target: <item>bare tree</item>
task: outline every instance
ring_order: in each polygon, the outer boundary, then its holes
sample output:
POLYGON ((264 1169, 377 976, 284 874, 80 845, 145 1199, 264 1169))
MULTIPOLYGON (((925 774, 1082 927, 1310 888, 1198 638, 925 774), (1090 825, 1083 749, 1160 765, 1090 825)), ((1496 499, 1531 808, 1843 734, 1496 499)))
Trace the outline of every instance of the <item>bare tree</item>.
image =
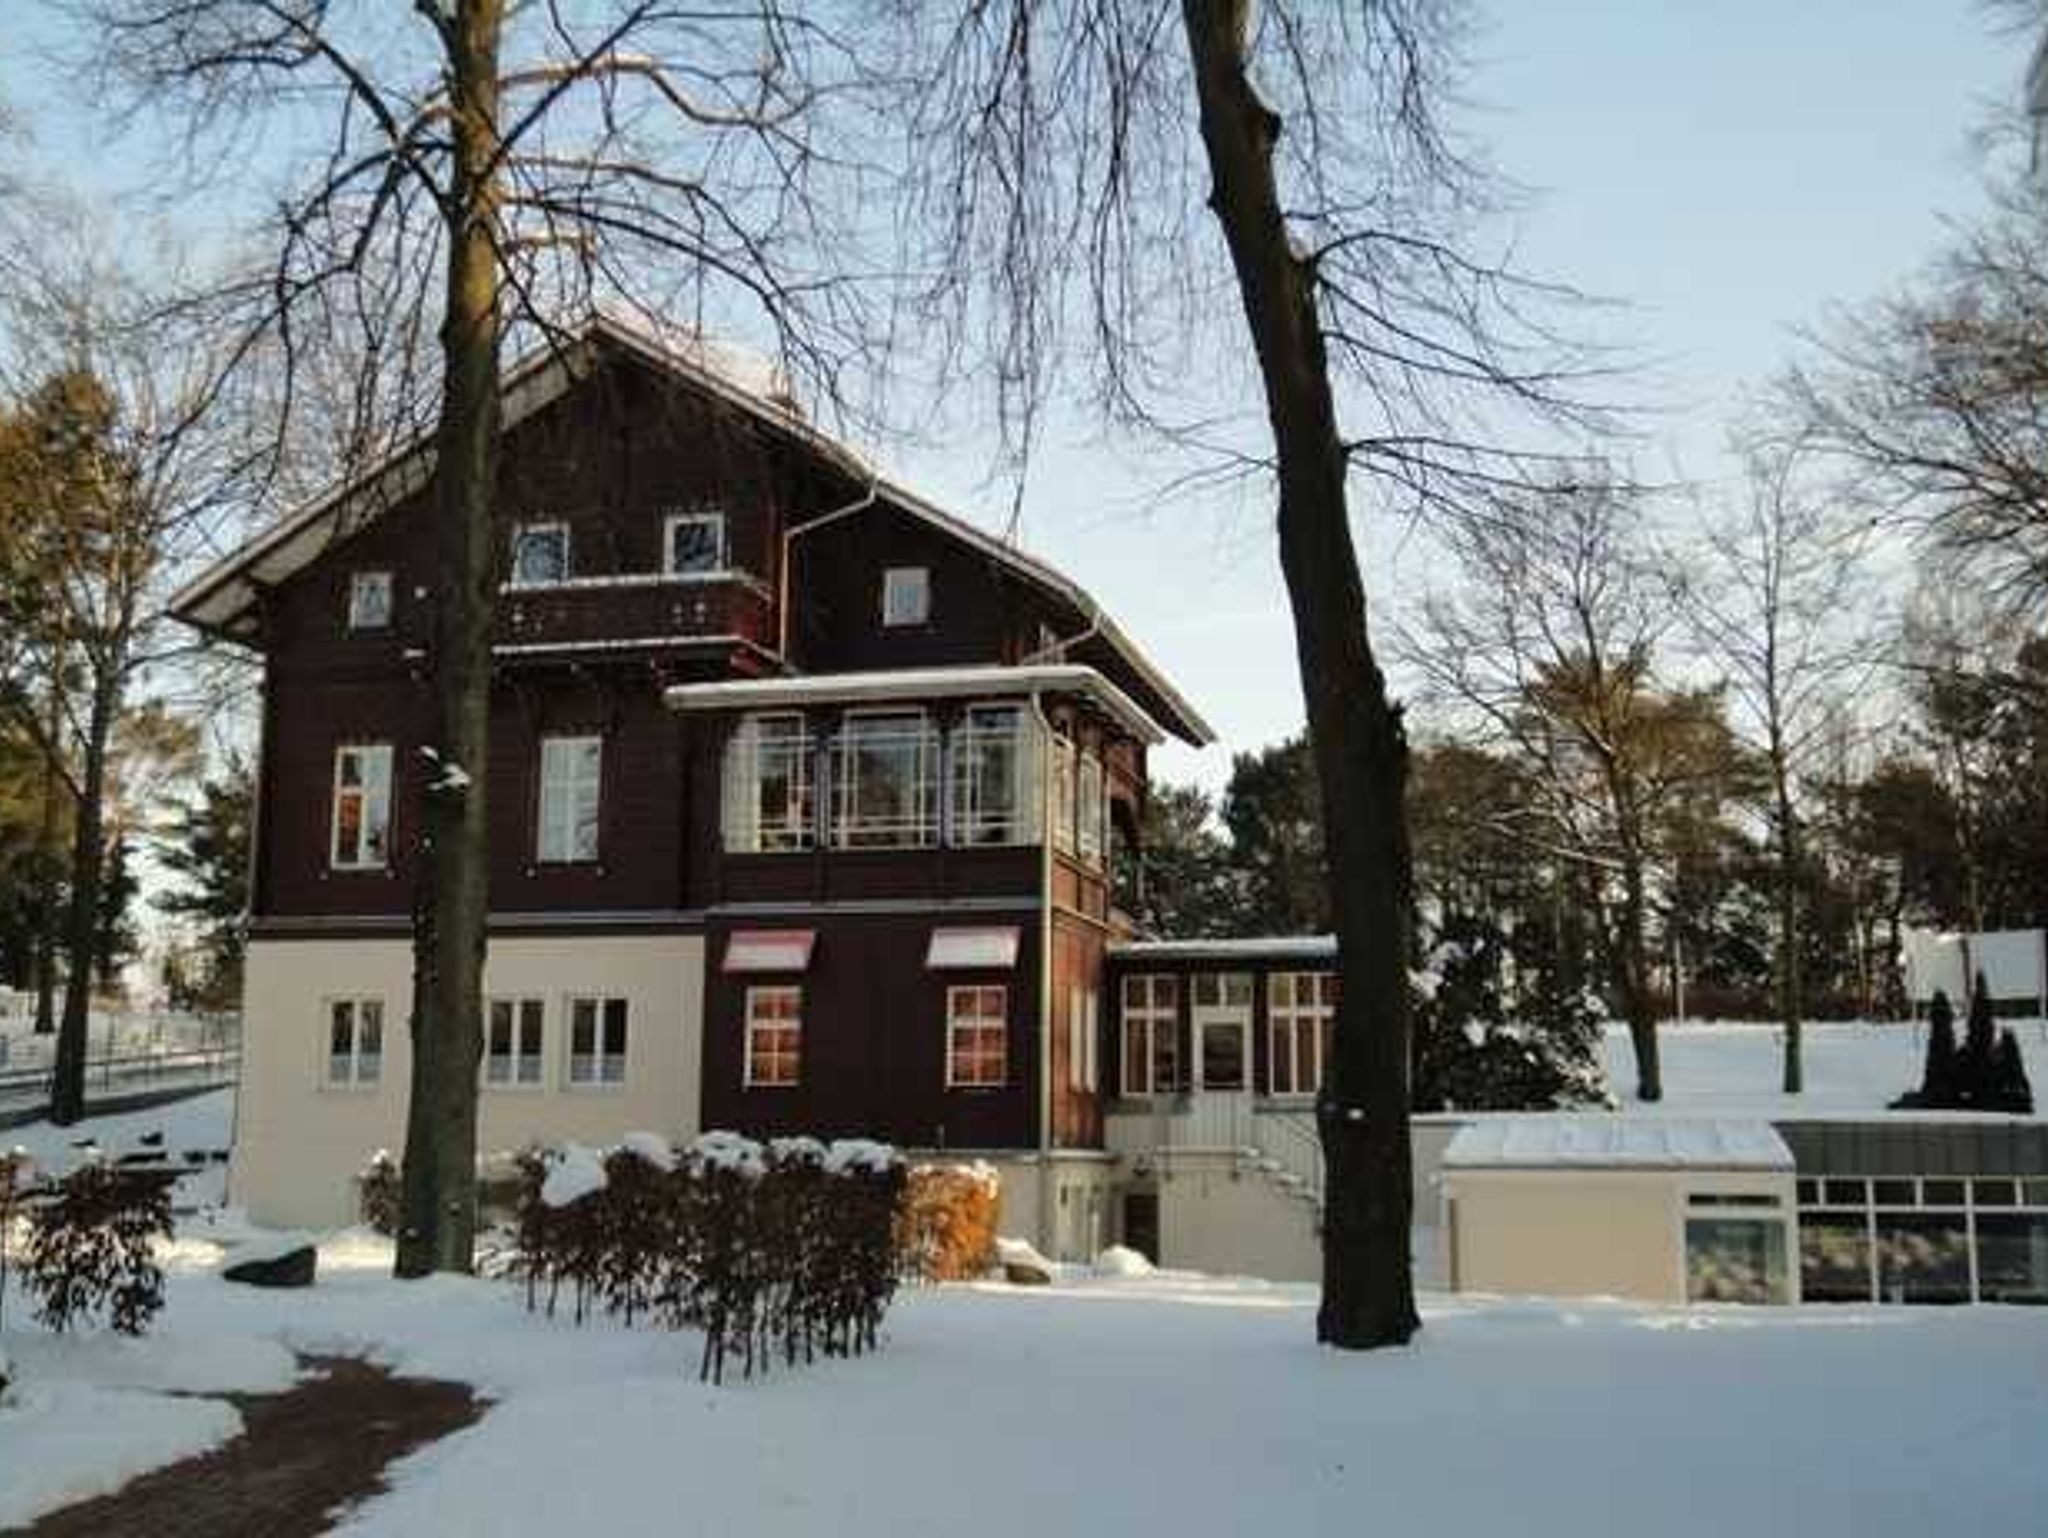
POLYGON ((1843 491, 1874 518, 1913 530, 2012 612, 2038 625, 2048 608, 2048 420, 2040 410, 2048 373, 2048 195, 2021 189, 2004 195, 1994 217, 1957 235, 1955 244, 1916 285, 1841 318, 1814 340, 1815 358, 1790 373, 1784 392, 1813 449, 1833 457, 1846 473, 1843 491))
POLYGON ((1724 784, 1733 767, 1718 691, 1671 689, 1657 677, 1658 659, 1675 626, 1673 607, 1649 557, 1637 497, 1625 490, 1592 481, 1551 499, 1546 516, 1509 504, 1491 523, 1472 525, 1453 540, 1461 586, 1427 599, 1396 644, 1424 699, 1469 739, 1510 756, 1531 792, 1530 804, 1504 809, 1499 825, 1532 852, 1578 870, 1613 994, 1629 1026, 1636 1061, 1638 1098, 1656 1102, 1662 1095, 1649 931, 1652 899, 1669 833, 1682 828, 1699 792, 1724 784))
POLYGON ((99 933, 104 869, 121 794, 123 759, 152 756, 170 736, 137 725, 162 720, 144 695, 185 648, 163 623, 168 590, 218 524, 238 517, 239 455, 228 432, 200 429, 193 412, 211 377, 207 359, 164 348, 133 324, 142 297, 116 268, 77 253, 92 242, 77 231, 46 223, 37 258, 16 265, 34 281, 12 292, 6 308, 7 413, 0 423, 0 516, 22 538, 17 571, 33 583, 33 604, 0 637, 0 711, 44 758, 46 837, 61 803, 71 814, 65 905, 45 933, 61 939, 66 984, 53 1079, 51 1119, 65 1126, 83 1117, 89 1005, 99 933))
POLYGON ((286 404, 309 337, 353 334, 365 445, 415 415, 434 423, 437 605, 431 658, 433 774, 424 815, 424 880, 415 935, 413 1050, 397 1271, 408 1276, 472 1266, 481 972, 487 937, 487 738, 490 643, 504 532, 494 514, 501 348, 521 330, 554 342, 595 303, 630 304, 651 317, 768 333, 799 381, 837 401, 842 368, 867 349, 863 292, 845 277, 859 248, 848 222, 862 207, 848 152, 866 126, 848 119, 868 81, 848 31, 768 0, 710 8, 677 0, 417 1, 409 10, 361 0, 77 0, 127 101, 182 110, 200 155, 276 132, 297 148, 263 265, 198 307, 216 324, 236 329, 249 356, 268 348, 282 359, 286 404), (415 342, 438 333, 438 359, 424 366, 415 342))
POLYGON ((930 274, 926 305, 964 369, 993 368, 1011 446, 1027 455, 1052 385, 1080 373, 1110 420, 1157 434, 1196 456, 1196 475, 1255 475, 1271 488, 1322 809, 1342 990, 1332 1069, 1317 1108, 1328 1171, 1320 1339, 1353 1349, 1402 1342, 1417 1328, 1409 1267, 1408 1016, 1409 855, 1403 816, 1406 738, 1368 637, 1366 599, 1350 523, 1355 504, 1454 517, 1475 511, 1487 486, 1532 483, 1532 457, 1502 449, 1502 412, 1564 410, 1554 339, 1524 313, 1538 293, 1468 244, 1487 186, 1445 125, 1461 25, 1450 0, 984 0, 902 0, 923 90, 910 127, 920 163, 914 232, 940 243, 915 269, 930 274), (1236 431, 1187 380, 1250 384, 1259 410, 1236 431), (1219 344, 1219 306, 1243 315, 1239 341, 1219 344))
POLYGON ((1739 728, 1764 765, 1767 794, 1764 813, 1773 848, 1777 926, 1774 965, 1784 1044, 1782 1084, 1786 1094, 1803 1090, 1801 897, 1805 787, 1839 743, 1844 698, 1871 669, 1871 637, 1858 634, 1852 617, 1863 587, 1859 529, 1844 524, 1800 477, 1808 456, 1797 442, 1787 445, 1751 444, 1746 453, 1746 482, 1742 505, 1707 523, 1696 547, 1674 552, 1667 565, 1696 650, 1725 679, 1739 728))

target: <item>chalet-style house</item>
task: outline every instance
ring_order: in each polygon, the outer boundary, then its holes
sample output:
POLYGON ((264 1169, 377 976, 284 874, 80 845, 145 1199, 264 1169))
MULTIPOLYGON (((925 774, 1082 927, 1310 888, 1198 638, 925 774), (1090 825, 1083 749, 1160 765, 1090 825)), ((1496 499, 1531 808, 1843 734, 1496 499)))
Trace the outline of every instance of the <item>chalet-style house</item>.
MULTIPOLYGON (((1203 718, 1087 593, 1061 573, 878 475, 771 388, 747 385, 699 347, 600 318, 575 343, 507 372, 499 520, 506 533, 493 682, 491 912, 482 1090, 484 1151, 545 1139, 605 1141, 633 1129, 880 1136, 915 1151, 989 1160, 1003 1175, 1006 1228, 1070 1258, 1124 1238, 1175 1264, 1313 1275, 1318 1167, 1309 1115, 1335 996, 1327 941, 1176 945, 1133 933, 1149 746, 1211 740, 1203 718)), ((312 1226, 350 1219, 353 1175, 375 1149, 401 1145, 409 1057, 410 947, 432 658, 431 448, 422 444, 265 534, 190 584, 174 605, 188 625, 261 654, 264 671, 260 783, 233 1191, 258 1220, 312 1226)))

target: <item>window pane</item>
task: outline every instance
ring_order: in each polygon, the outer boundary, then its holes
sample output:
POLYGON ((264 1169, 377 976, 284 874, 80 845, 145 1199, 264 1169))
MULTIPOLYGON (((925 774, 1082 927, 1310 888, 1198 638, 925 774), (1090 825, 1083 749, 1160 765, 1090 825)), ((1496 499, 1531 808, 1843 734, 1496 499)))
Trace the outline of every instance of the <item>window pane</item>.
POLYGON ((1867 1221, 1860 1215, 1803 1214, 1800 1221, 1801 1289, 1804 1302, 1871 1302, 1872 1281, 1870 1240, 1867 1221))
POLYGON ((533 526, 517 530, 514 535, 512 572, 514 582, 522 584, 562 581, 568 574, 568 530, 559 526, 533 526))
POLYGON ((1961 1214, 1895 1215, 1880 1214, 1876 1220, 1880 1294, 1885 1301, 1916 1303, 1959 1303, 1969 1301, 1969 1258, 1967 1232, 1961 1214))
POLYGON ((1781 1222, 1735 1218, 1688 1218, 1684 1226, 1688 1301, 1762 1303, 1783 1299, 1787 1289, 1785 1225, 1781 1222))
POLYGON ((1826 1201, 1832 1205, 1863 1205, 1867 1197, 1867 1186, 1865 1181, 1858 1179, 1831 1179, 1824 1181, 1826 1201))
POLYGON ((937 798, 934 780, 936 741, 922 712, 906 713, 848 718, 841 729, 836 757, 835 842, 846 847, 916 847, 937 841, 937 798))
POLYGON ((1975 1204, 1979 1207, 2009 1207, 2016 1204, 2015 1181, 2001 1179, 1978 1179, 1972 1182, 1972 1193, 1975 1204))
POLYGON ((1981 1300, 1988 1302, 2048 1303, 2048 1215, 2009 1213, 1982 1214, 1977 1221, 1979 1286, 1981 1300))
POLYGON ((1872 1183, 1873 1199, 1878 1205, 1911 1206, 1915 1204, 1915 1183, 1909 1179, 1880 1179, 1872 1183))
POLYGON ((1200 1033, 1201 1081, 1204 1089, 1235 1090, 1245 1088, 1247 1082, 1244 1052, 1245 1032, 1239 1024, 1210 1024, 1203 1025, 1200 1033))
POLYGON ((884 576, 883 599, 883 622, 885 626, 924 624, 929 616, 929 572, 924 566, 886 569, 884 576))
POLYGON ((673 573, 696 573, 717 571, 723 564, 723 516, 716 513, 678 517, 670 523, 669 570, 673 573))
POLYGON ((1958 1179, 1924 1179, 1922 1183, 1922 1199, 1926 1206, 1963 1206, 1965 1198, 1964 1182, 1958 1179))

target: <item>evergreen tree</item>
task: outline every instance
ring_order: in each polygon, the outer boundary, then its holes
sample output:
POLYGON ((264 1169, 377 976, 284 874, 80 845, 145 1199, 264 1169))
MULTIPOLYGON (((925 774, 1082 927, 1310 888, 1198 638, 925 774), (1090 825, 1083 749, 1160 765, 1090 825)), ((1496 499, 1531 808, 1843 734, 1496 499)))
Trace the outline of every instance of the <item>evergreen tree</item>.
POLYGON ((1230 836, 1233 861, 1243 875, 1244 891, 1235 922, 1238 933, 1287 935, 1327 932, 1331 926, 1324 860, 1324 838, 1320 794, 1308 738, 1303 734, 1255 752, 1236 754, 1221 813, 1230 836))
POLYGON ((1964 1040, 1956 1064, 1955 1104, 1963 1109, 1987 1105, 1992 1093, 1997 1031, 1986 979, 1981 970, 1976 977, 1972 991, 1964 1040))
POLYGON ((1952 1106, 1956 1100, 1958 1066, 1952 1007, 1945 990, 1936 989, 1930 1002, 1928 1035, 1920 1086, 1902 1095, 1892 1102, 1892 1108, 1940 1108, 1952 1106))
POLYGON ((182 808, 155 853, 164 867, 184 882, 155 899, 158 909, 192 923, 197 952, 181 981, 195 1004, 216 1009, 233 1008, 240 997, 245 938, 244 921, 249 902, 250 835, 254 788, 251 766, 240 755, 230 754, 222 774, 202 784, 198 804, 182 808))
POLYGON ((2034 1108, 2031 1086, 2024 1067, 2019 1041, 2011 1029, 2000 1032, 1993 1060, 1991 1095, 1992 1108, 2015 1114, 2030 1115, 2034 1108))

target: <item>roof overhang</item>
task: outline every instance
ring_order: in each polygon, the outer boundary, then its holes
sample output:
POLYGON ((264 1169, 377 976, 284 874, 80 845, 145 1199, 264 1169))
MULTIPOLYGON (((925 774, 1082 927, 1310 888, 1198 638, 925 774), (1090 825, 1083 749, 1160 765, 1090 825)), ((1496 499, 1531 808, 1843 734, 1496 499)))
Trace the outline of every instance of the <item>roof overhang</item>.
POLYGON ((1334 935, 1315 935, 1114 942, 1107 947, 1107 955, 1114 961, 1136 963, 1159 963, 1181 961, 1233 962, 1284 961, 1314 961, 1335 964, 1338 949, 1334 935))
POLYGON ((1074 663, 1018 666, 979 666, 838 673, 672 685, 663 694, 670 708, 683 712, 771 710, 831 705, 911 704, 932 699, 1004 699, 1061 694, 1088 699, 1125 730, 1150 746, 1164 740, 1165 733, 1131 698, 1094 668, 1074 663))

